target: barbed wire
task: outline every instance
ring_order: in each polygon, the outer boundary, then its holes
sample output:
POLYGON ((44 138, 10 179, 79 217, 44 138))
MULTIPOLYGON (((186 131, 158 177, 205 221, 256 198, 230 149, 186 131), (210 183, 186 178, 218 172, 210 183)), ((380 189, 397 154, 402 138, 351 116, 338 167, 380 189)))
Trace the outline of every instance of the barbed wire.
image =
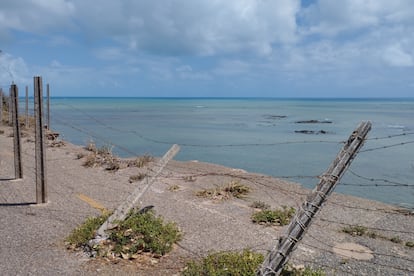
MULTIPOLYGON (((402 268, 397 266, 390 266, 391 268, 402 271, 409 272, 414 272, 411 270, 406 268, 402 268)), ((214 173, 205 174, 199 173, 197 174, 193 174, 198 177, 209 175, 213 175, 214 173)), ((392 255, 388 254, 374 253, 376 254, 380 254, 380 255, 389 257, 393 257, 392 255)), ((253 183, 261 185, 260 181, 253 180, 249 179, 253 183)), ((224 175, 228 176, 235 177, 234 175, 230 174, 218 174, 218 173, 215 175, 224 175)), ((269 188, 269 186, 274 188, 275 189, 280 189, 280 187, 270 186, 272 185, 267 185, 269 188)), ((268 179, 265 177, 261 177, 263 178, 258 177, 259 180, 263 180, 268 179)), ((383 266, 387 266, 386 264, 378 263, 374 263, 383 266)), ((65 196, 65 194, 63 193, 59 193, 59 196, 65 196)), ((315 178, 315 176, 301 176, 304 177, 310 177, 315 178)), ((408 261, 412 262, 414 260, 408 259, 408 261)), ((66 160, 62 158, 63 159, 54 159, 57 160, 66 160)), ((62 210, 56 210, 56 212, 60 212, 62 210)), ((301 195, 305 195, 308 193, 302 193, 304 194, 300 194, 301 195)), ((292 194, 299 195, 298 193, 294 193, 292 194)), ((374 210, 379 212, 379 209, 374 210)), ((33 158, 35 156, 29 155, 33 158)), ((312 246, 316 249, 318 247, 312 246)), ((28 155, 30 154, 26 153, 24 154, 28 155)), ((289 191, 289 193, 292 193, 292 191, 289 191)), ((329 251, 327 252, 334 253, 330 251, 329 251)), ((361 209, 363 208, 359 208, 357 209, 361 209)), ((244 179, 246 178, 241 177, 244 179)), ((383 229, 382 229, 382 230, 387 231, 383 229)), ((391 231, 389 228, 388 230, 391 231)), ((407 234, 411 234, 411 231, 410 233, 407 234)), ((306 244, 306 245, 310 246, 307 244, 306 244)), ((112 144, 114 143, 109 143, 112 144)), ((341 222, 336 222, 339 223, 341 222)), ((372 229, 374 228, 369 228, 372 229)))
POLYGON ((414 231, 399 230, 395 229, 390 229, 377 227, 367 226, 359 224, 352 224, 338 221, 330 220, 325 218, 319 217, 317 217, 315 218, 321 221, 326 222, 343 225, 348 226, 362 226, 368 229, 374 230, 387 232, 391 232, 407 234, 414 234, 414 231))
POLYGON ((393 184, 397 186, 414 186, 413 184, 404 183, 393 181, 387 179, 381 178, 372 178, 364 176, 361 175, 350 169, 348 169, 348 172, 355 176, 359 178, 373 182, 383 182, 389 184, 393 184))
MULTIPOLYGON (((414 263, 414 259, 407 258, 402 256, 397 256, 394 254, 390 254, 382 252, 379 252, 373 251, 372 254, 377 256, 381 256, 390 257, 396 259, 398 259, 414 263)), ((324 245, 330 248, 332 248, 336 246, 335 244, 332 244, 321 239, 315 237, 314 235, 307 233, 307 237, 309 237, 313 239, 319 243, 324 245)), ((341 250, 358 253, 366 253, 366 251, 362 250, 353 249, 341 248, 341 250)))
POLYGON ((358 151, 361 153, 370 152, 379 150, 392 148, 394 147, 406 145, 414 143, 414 139, 413 141, 409 141, 398 143, 393 144, 389 145, 382 146, 371 148, 366 149, 358 151))
MULTIPOLYGON (((202 144, 180 143, 168 141, 164 141, 151 138, 148 137, 135 130, 126 130, 114 127, 92 116, 83 110, 75 107, 69 104, 60 103, 59 105, 67 106, 68 107, 83 114, 92 120, 106 128, 115 131, 125 133, 129 133, 133 134, 142 139, 147 141, 159 144, 179 144, 184 147, 202 147, 209 148, 232 147, 241 147, 264 146, 275 146, 279 145, 302 144, 325 143, 339 144, 343 144, 347 142, 345 141, 316 140, 285 141, 270 143, 252 143, 230 144, 202 144)), ((406 132, 401 134, 391 135, 379 137, 374 137, 366 140, 376 140, 391 139, 396 137, 413 135, 414 132, 406 132)), ((414 143, 414 141, 410 142, 402 143, 399 144, 365 150, 359 152, 371 151, 405 144, 414 143)))
MULTIPOLYGON (((376 262, 378 261, 366 260, 357 260, 360 262, 371 264, 394 269, 397 270, 412 273, 414 273, 414 270, 408 269, 404 267, 395 266, 395 265, 388 263, 387 264, 376 262)), ((328 249, 319 247, 309 243, 302 241, 301 243, 309 247, 325 252, 332 254, 336 254, 335 253, 332 249, 328 249)), ((396 258, 394 255, 390 254, 380 254, 373 252, 373 254, 383 256, 392 257, 396 258)), ((341 248, 341 250, 352 252, 357 252, 359 251, 357 250, 353 250, 349 249, 341 248)), ((331 248, 334 246, 332 245, 327 245, 324 243, 325 245, 330 247, 331 248)), ((358 252, 363 253, 365 253, 365 251, 361 252, 361 251, 358 252)), ((401 259, 405 260, 402 258, 398 258, 396 259, 401 259)), ((408 260, 411 261, 413 260, 408 260)))

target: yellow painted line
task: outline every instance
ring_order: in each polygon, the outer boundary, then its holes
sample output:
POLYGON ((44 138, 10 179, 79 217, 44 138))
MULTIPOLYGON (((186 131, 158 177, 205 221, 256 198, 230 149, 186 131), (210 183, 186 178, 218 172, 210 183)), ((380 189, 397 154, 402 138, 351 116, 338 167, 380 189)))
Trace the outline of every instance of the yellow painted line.
POLYGON ((108 211, 104 206, 93 199, 83 194, 77 194, 78 198, 87 203, 92 207, 99 210, 103 213, 104 213, 108 211))

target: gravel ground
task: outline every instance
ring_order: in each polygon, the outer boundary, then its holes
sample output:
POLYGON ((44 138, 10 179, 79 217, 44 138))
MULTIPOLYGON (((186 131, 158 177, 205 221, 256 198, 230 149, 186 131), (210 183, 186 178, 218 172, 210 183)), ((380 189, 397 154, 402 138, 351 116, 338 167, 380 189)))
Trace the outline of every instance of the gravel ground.
MULTIPOLYGON (((187 260, 200 257, 214 251, 250 249, 265 253, 275 245, 276 241, 285 231, 286 227, 272 227, 253 224, 250 218, 255 210, 249 206, 256 201, 265 202, 274 208, 286 205, 298 208, 309 191, 299 185, 266 176, 199 162, 185 162, 171 161, 161 175, 142 199, 141 206, 154 205, 156 212, 168 221, 175 221, 183 233, 183 238, 173 251, 158 260, 144 259, 137 261, 123 261, 115 262, 103 259, 92 259, 80 252, 67 251, 63 240, 74 228, 90 216, 97 215, 101 212, 79 195, 83 195, 111 210, 115 209, 140 183, 129 183, 129 177, 150 169, 153 164, 141 169, 130 167, 113 172, 105 171, 102 167, 88 168, 81 166, 85 159, 78 159, 80 153, 85 153, 84 149, 67 143, 59 147, 47 147, 48 204, 35 205, 34 144, 29 136, 22 139, 24 176, 23 180, 14 180, 11 128, 0 126, 4 133, 0 135, 0 242, 0 270, 2 275, 168 275, 180 274, 187 260), (194 194, 202 189, 213 188, 230 182, 237 181, 251 188, 251 193, 243 199, 232 198, 220 201, 198 197, 194 194)), ((409 241, 414 242, 414 216, 412 212, 377 202, 334 193, 315 219, 311 227, 291 258, 291 263, 321 268, 329 275, 414 275, 414 249, 404 245, 409 241), (365 236, 352 236, 340 231, 348 225, 362 225, 377 234, 376 238, 365 236), (402 241, 398 243, 389 240, 397 237, 402 241)))

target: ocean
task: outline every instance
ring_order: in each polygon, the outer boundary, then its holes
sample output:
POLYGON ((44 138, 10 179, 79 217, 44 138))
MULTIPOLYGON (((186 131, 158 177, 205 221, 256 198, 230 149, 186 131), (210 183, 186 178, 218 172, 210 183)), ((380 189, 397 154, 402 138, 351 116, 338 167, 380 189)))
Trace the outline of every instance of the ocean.
POLYGON ((79 145, 85 145, 92 140, 99 146, 113 146, 113 152, 122 157, 128 157, 146 154, 160 157, 174 144, 178 144, 182 147, 175 159, 184 161, 191 160, 220 164, 226 166, 282 178, 299 183, 308 188, 313 188, 318 182, 317 176, 322 174, 334 159, 348 137, 361 121, 371 121, 373 126, 367 141, 338 185, 335 191, 414 209, 414 99, 278 99, 256 98, 51 98, 51 128, 60 133, 63 139, 79 145))

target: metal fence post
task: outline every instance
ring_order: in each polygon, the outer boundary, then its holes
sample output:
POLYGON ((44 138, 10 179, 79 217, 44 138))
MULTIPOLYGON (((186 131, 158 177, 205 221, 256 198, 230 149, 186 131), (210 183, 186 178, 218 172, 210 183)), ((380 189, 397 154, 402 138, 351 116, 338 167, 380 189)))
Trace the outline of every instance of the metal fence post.
POLYGON ((37 204, 43 203, 47 203, 47 192, 46 169, 46 157, 44 139, 43 116, 43 104, 42 106, 43 95, 42 78, 38 76, 34 78, 34 86, 35 126, 35 152, 36 174, 36 200, 37 204))

